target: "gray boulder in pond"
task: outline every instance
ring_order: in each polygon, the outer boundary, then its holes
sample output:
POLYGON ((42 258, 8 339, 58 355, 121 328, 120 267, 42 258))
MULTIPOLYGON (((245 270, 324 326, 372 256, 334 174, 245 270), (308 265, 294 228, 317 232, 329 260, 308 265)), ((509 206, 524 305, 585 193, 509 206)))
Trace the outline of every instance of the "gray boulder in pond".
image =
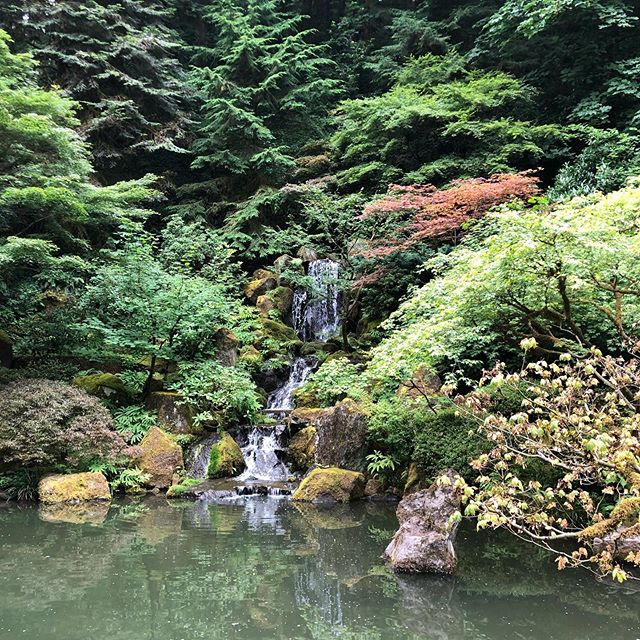
POLYGON ((400 526, 393 539, 384 552, 383 557, 393 571, 412 573, 431 573, 452 574, 456 568, 457 560, 453 543, 457 532, 458 522, 450 518, 459 510, 461 502, 461 492, 456 482, 459 477, 454 471, 447 470, 427 489, 406 496, 399 504, 396 512, 400 526))

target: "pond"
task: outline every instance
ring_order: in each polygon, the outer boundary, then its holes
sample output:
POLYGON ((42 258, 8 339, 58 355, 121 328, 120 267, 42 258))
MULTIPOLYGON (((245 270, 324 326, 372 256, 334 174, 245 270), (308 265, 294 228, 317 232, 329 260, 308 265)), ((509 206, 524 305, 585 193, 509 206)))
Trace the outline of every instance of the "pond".
POLYGON ((12 506, 0 507, 0 640, 101 640, 334 639, 398 640, 424 638, 438 639, 633 640, 640 638, 640 594, 596 582, 587 573, 557 572, 550 559, 508 539, 484 538, 463 530, 459 538, 460 572, 455 578, 397 577, 387 572, 379 557, 396 524, 392 507, 370 504, 323 509, 312 506, 297 506, 283 498, 246 498, 223 504, 171 502, 160 496, 83 509, 75 506, 57 510, 12 506))

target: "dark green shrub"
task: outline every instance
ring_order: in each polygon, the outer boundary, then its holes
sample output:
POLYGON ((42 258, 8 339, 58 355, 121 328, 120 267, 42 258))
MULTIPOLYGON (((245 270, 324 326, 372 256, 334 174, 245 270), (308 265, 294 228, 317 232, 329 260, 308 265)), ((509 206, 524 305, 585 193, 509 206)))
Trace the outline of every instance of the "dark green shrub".
POLYGON ((471 479, 477 475, 469 465, 470 461, 489 449, 489 444, 478 432, 478 421, 460 414, 454 407, 440 409, 435 413, 426 414, 422 430, 417 434, 414 452, 414 460, 429 479, 433 479, 438 473, 447 468, 452 468, 466 479, 471 479))

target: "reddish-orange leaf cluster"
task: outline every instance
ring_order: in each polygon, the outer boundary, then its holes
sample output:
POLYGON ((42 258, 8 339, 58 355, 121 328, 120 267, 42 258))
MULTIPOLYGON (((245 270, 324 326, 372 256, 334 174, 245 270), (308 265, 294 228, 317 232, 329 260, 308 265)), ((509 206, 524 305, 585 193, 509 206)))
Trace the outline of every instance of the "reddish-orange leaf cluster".
POLYGON ((387 216, 405 212, 412 216, 412 220, 396 229, 397 239, 390 242, 385 238, 364 254, 370 257, 381 257, 397 251, 406 250, 421 242, 433 244, 455 243, 458 239, 464 223, 480 218, 495 206, 519 199, 525 200, 539 194, 539 181, 530 171, 512 174, 497 174, 487 178, 457 180, 447 189, 437 190, 433 185, 414 185, 410 186, 390 185, 387 196, 365 207, 362 217, 387 216))

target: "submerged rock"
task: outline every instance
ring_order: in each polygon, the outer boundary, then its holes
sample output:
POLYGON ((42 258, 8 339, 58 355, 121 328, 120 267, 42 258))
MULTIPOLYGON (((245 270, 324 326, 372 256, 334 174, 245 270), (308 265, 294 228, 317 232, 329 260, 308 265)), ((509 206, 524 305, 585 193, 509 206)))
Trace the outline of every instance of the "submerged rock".
POLYGON ((245 468, 245 462, 241 450, 234 438, 225 431, 218 442, 212 446, 207 475, 210 479, 232 477, 242 472, 245 468))
POLYGON ((407 495, 400 503, 396 512, 401 526, 382 556, 395 572, 452 574, 456 568, 457 560, 453 543, 457 530, 458 523, 451 518, 460 508, 461 494, 456 482, 459 475, 448 469, 428 489, 407 495))
POLYGON ((100 525, 106 520, 110 507, 110 501, 86 501, 79 503, 62 503, 48 504, 44 503, 39 506, 38 514, 41 521, 54 523, 87 524, 100 525))
POLYGON ((177 469, 183 467, 183 457, 181 447, 172 440, 160 428, 152 427, 147 433, 140 444, 141 454, 137 461, 139 468, 150 477, 146 483, 149 487, 161 489, 167 488, 172 485, 173 476, 177 469))
POLYGON ((87 472, 83 473, 63 474, 52 474, 44 476, 40 481, 38 487, 38 493, 40 501, 45 504, 69 503, 98 500, 111 501, 111 495, 108 483, 104 475, 97 472, 87 472))
POLYGON ((354 500, 360 499, 364 496, 365 478, 363 474, 358 472, 334 467, 330 468, 315 468, 305 477, 293 496, 293 500, 297 501, 318 503, 331 502, 345 503, 354 500))
POLYGON ((315 452, 316 430, 314 426, 309 426, 296 433, 290 440, 287 450, 287 454, 290 465, 294 471, 305 472, 314 464, 315 452))

